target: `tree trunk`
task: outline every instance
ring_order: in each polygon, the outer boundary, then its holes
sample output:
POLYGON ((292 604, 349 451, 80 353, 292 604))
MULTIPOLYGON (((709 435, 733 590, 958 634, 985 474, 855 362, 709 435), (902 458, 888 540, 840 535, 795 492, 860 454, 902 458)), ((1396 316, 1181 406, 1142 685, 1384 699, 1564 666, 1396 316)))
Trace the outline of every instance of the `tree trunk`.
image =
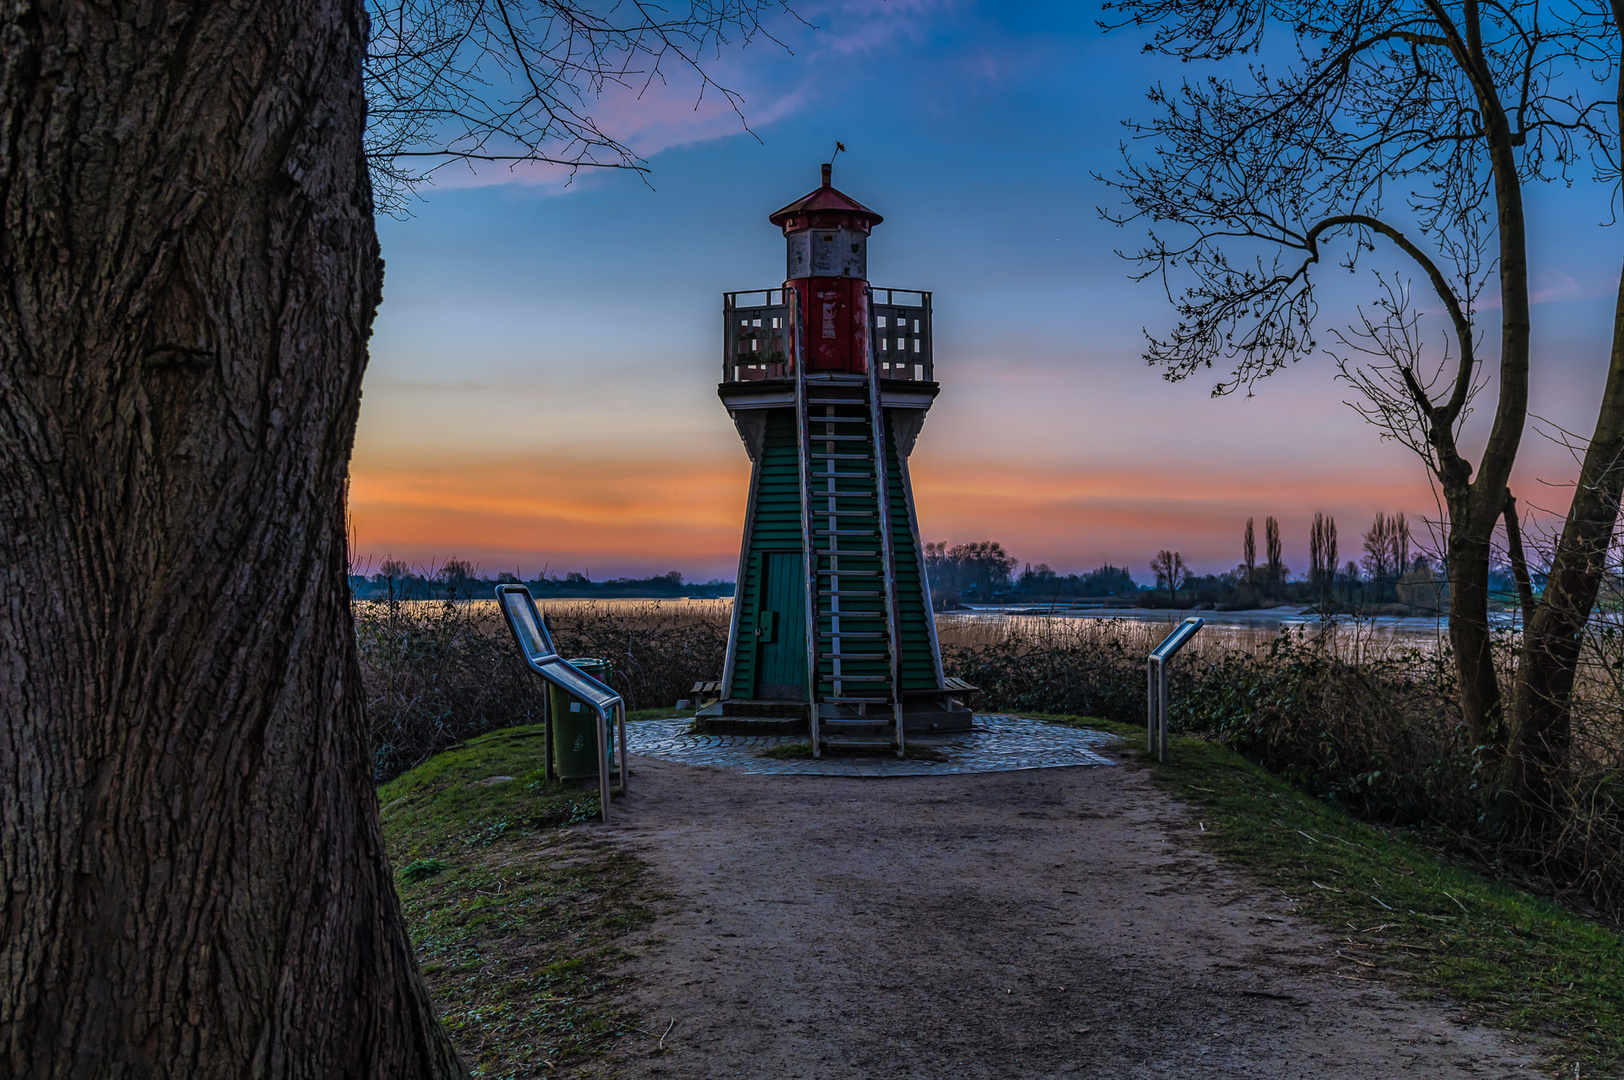
POLYGON ((359 0, 102 5, 17 0, 0 17, 0 209, 0 596, 0 860, 6 894, 0 933, 0 1072, 13 1077, 429 1077, 466 1075, 433 1016, 401 918, 376 816, 346 580, 343 491, 381 273, 362 144, 365 17, 359 0))
POLYGON ((1440 446, 1441 480, 1450 515, 1448 543, 1449 633, 1456 660, 1464 722, 1473 744, 1492 754, 1503 745, 1502 710, 1488 627, 1488 577, 1493 533, 1499 522, 1527 414, 1531 323, 1529 301, 1525 211, 1510 124, 1501 103, 1491 92, 1475 6, 1467 5, 1466 26, 1471 55, 1465 58, 1465 70, 1475 74, 1486 130, 1485 144, 1493 177, 1499 243, 1498 276, 1501 305, 1501 341, 1498 396, 1494 419, 1474 477, 1454 451, 1453 434, 1446 429, 1433 433, 1434 444, 1440 446))
POLYGON ((1522 814, 1537 817, 1556 809, 1556 788, 1571 745, 1571 704, 1581 640, 1596 600, 1618 517, 1621 492, 1624 488, 1624 287, 1622 283, 1615 309, 1615 333, 1609 371, 1599 411, 1541 601, 1525 629, 1522 653, 1513 692, 1504 788, 1515 797, 1522 814))
POLYGON ((1500 741, 1500 689, 1492 655, 1488 621, 1488 577, 1491 547, 1475 524, 1470 493, 1463 493, 1448 501, 1450 521, 1446 552, 1449 599, 1448 632, 1455 660, 1463 718, 1472 746, 1493 754, 1500 741))

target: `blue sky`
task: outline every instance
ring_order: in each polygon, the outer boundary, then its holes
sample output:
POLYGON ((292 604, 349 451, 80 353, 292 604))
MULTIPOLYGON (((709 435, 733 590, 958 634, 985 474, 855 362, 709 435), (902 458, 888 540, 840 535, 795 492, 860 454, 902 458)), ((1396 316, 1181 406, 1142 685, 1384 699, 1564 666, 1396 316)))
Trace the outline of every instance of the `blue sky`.
MULTIPOLYGON (((1234 566, 1246 516, 1281 518, 1288 564, 1305 568, 1309 518, 1318 510, 1338 516, 1345 552, 1377 511, 1437 516, 1422 464, 1359 420, 1329 358, 1306 362, 1261 384, 1254 397, 1209 398, 1210 383, 1167 384, 1140 359, 1143 328, 1166 329, 1172 311, 1159 287, 1133 283, 1116 251, 1139 237, 1100 220, 1095 208, 1118 199, 1091 175, 1115 170, 1124 117, 1148 117, 1147 87, 1192 71, 1142 53, 1133 32, 1102 34, 1087 5, 912 2, 800 5, 813 29, 782 19, 773 28, 788 50, 764 40, 713 62, 716 79, 742 93, 750 133, 713 94, 695 109, 696 87, 682 83, 602 101, 599 117, 649 161, 648 183, 626 172, 581 173, 568 183, 556 170, 446 169, 404 220, 379 223, 387 269, 353 466, 352 506, 360 563, 390 555, 421 563, 456 555, 493 569, 590 571, 593 577, 681 570, 691 578, 733 576, 749 464, 718 398, 721 292, 778 284, 784 241, 765 215, 811 189, 838 138, 835 185, 886 216, 869 245, 873 284, 934 291, 938 377, 944 386, 911 461, 925 538, 1002 541, 1019 559, 1068 571, 1126 563, 1140 579, 1157 548, 1174 548, 1201 571, 1234 566)), ((1533 411, 1569 429, 1588 430, 1605 367, 1622 240, 1596 224, 1608 216, 1607 191, 1582 183, 1534 198, 1537 362, 1533 411)), ((1523 502, 1565 507, 1558 485, 1573 472, 1568 452, 1530 434, 1514 488, 1523 502)), ((1356 281, 1338 288, 1350 301, 1374 294, 1356 281)))

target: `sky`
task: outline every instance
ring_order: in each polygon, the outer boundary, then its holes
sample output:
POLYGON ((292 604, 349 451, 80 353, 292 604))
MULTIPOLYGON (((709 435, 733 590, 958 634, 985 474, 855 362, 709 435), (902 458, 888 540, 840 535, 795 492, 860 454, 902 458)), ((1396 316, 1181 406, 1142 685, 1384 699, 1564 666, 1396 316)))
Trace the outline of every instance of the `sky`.
MULTIPOLYGON (((712 76, 742 95, 747 131, 725 104, 678 79, 640 96, 622 92, 597 103, 599 121, 647 159, 648 179, 615 170, 564 176, 549 167, 444 169, 402 220, 379 219, 386 270, 352 465, 350 503, 357 569, 364 573, 388 556, 426 567, 456 556, 493 572, 642 576, 677 569, 692 581, 735 576, 750 462, 718 397, 722 292, 779 285, 784 241, 766 215, 813 188, 838 139, 835 186, 885 216, 869 241, 871 283, 933 292, 938 398, 909 461, 924 540, 998 540, 1020 561, 1078 573, 1109 561, 1146 580, 1156 550, 1177 550, 1198 573, 1234 568, 1246 518, 1278 517, 1289 567, 1306 571, 1309 524, 1316 511, 1336 516, 1345 560, 1375 513, 1404 511, 1413 523, 1440 515, 1423 463, 1361 420, 1329 357, 1310 358, 1239 395, 1211 397, 1212 379, 1170 384, 1142 360, 1144 333, 1170 329, 1173 309, 1159 285, 1130 281, 1133 265, 1116 254, 1143 236, 1100 219, 1121 197, 1095 177, 1121 165, 1122 119, 1151 117, 1146 90, 1192 73, 1143 52, 1133 31, 1102 33, 1091 5, 821 0, 771 24, 776 38, 716 56, 712 76)), ((1624 233, 1608 227, 1608 191, 1582 183, 1530 198, 1536 359, 1530 428, 1512 488, 1524 506, 1561 511, 1574 469, 1571 452, 1537 430, 1589 431, 1603 381, 1624 233)), ((1332 299, 1371 300, 1373 281, 1335 283, 1332 299)), ((1481 445, 1481 422, 1471 423, 1466 444, 1481 445)))

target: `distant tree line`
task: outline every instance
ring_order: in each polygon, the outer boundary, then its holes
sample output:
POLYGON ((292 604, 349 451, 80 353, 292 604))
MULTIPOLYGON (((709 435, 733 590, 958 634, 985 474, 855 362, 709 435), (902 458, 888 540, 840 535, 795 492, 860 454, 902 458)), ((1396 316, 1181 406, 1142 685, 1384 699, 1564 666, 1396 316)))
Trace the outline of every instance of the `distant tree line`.
MULTIPOLYGON (((1335 516, 1316 512, 1310 528, 1308 570, 1298 578, 1284 561, 1281 525, 1275 516, 1266 516, 1259 531, 1255 517, 1247 519, 1242 533, 1240 561, 1233 570, 1200 576, 1189 569, 1180 551, 1160 549, 1148 563, 1152 584, 1138 585, 1127 568, 1106 564, 1086 573, 1061 574, 1042 562, 1016 573, 1019 561, 998 542, 989 540, 951 545, 945 542, 926 543, 925 554, 933 606, 937 611, 977 603, 1071 603, 1081 599, 1114 597, 1139 606, 1230 610, 1303 603, 1323 612, 1441 613, 1447 610, 1448 585, 1435 556, 1421 549, 1404 514, 1378 513, 1361 537, 1358 557, 1344 561, 1335 516)), ((1516 601, 1516 585, 1509 566, 1496 566, 1489 581, 1505 603, 1516 601)), ((1533 573, 1536 590, 1544 576, 1533 573)))
POLYGON ((1206 607, 1240 609, 1286 603, 1304 603, 1326 612, 1392 609, 1391 613, 1443 611, 1447 590, 1433 558, 1416 550, 1403 512, 1393 515, 1377 513, 1371 526, 1362 536, 1362 558, 1341 563, 1336 518, 1316 512, 1310 530, 1310 564, 1305 577, 1295 578, 1284 560, 1280 524, 1273 515, 1263 522, 1264 556, 1259 559, 1255 518, 1248 518, 1242 532, 1241 560, 1231 572, 1198 576, 1186 569, 1180 552, 1161 550, 1149 565, 1156 582, 1151 595, 1142 598, 1146 606, 1206 607))
POLYGON ((496 584, 525 584, 538 599, 647 598, 728 597, 734 594, 735 582, 717 579, 701 583, 685 581, 683 573, 675 570, 645 578, 618 577, 594 582, 586 572, 568 572, 563 578, 545 573, 527 580, 516 572, 502 571, 491 577, 463 559, 450 558, 435 567, 412 567, 402 561, 386 557, 373 574, 353 574, 349 577, 352 594, 356 599, 491 599, 496 584))
POLYGON ((1138 587, 1127 568, 1106 564, 1086 573, 1061 575, 1046 564, 1026 564, 1018 576, 1014 570, 1020 563, 997 541, 980 541, 949 546, 945 541, 925 544, 926 567, 934 609, 947 611, 964 603, 1025 602, 1072 600, 1080 598, 1137 595, 1138 587))

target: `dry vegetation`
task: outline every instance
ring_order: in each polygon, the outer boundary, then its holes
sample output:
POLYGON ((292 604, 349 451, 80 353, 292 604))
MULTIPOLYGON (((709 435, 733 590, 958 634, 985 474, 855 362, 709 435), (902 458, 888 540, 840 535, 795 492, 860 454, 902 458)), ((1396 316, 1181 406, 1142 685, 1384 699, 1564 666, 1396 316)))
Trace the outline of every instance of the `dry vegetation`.
MULTIPOLYGON (((1373 630, 1367 624, 1288 633, 1218 625, 1203 631, 1172 668, 1174 729, 1217 739, 1320 798, 1371 820, 1427 829, 1437 841, 1503 873, 1537 880, 1567 901, 1619 917, 1624 907, 1624 633, 1607 623, 1588 640, 1574 719, 1577 747, 1552 830, 1511 835, 1489 827, 1475 788, 1480 761, 1461 724, 1447 645, 1435 639, 1373 630)), ((521 664, 493 603, 478 601, 405 603, 367 600, 356 607, 378 778, 387 780, 443 749, 485 732, 539 721, 541 689, 521 664)), ((942 618, 939 623, 945 669, 981 688, 979 707, 1100 717, 1126 723, 1144 722, 1145 656, 1169 626, 1130 620, 976 616, 942 618)), ((606 658, 630 709, 667 707, 688 694, 694 680, 720 676, 731 603, 727 601, 572 602, 543 605, 563 655, 606 658)), ((1509 634, 1499 643, 1503 677, 1509 682, 1515 650, 1509 634)))
MULTIPOLYGON (((385 599, 357 602, 355 613, 377 779, 387 780, 451 746, 488 731, 542 721, 543 689, 521 660, 494 601, 479 600, 404 601, 385 599)), ((687 694, 696 678, 716 678, 721 671, 732 602, 724 601, 612 601, 541 604, 562 656, 605 658, 612 668, 608 681, 625 699, 630 710, 671 705, 687 694)))
MULTIPOLYGON (((1576 748, 1548 829, 1508 833, 1490 824, 1478 791, 1479 750, 1467 741, 1455 693, 1453 664, 1444 641, 1384 633, 1359 625, 1275 634, 1227 627, 1199 636, 1172 667, 1172 728, 1217 739, 1312 794, 1371 820, 1418 827, 1455 852, 1615 919, 1624 916, 1624 635, 1602 623, 1589 638, 1573 716, 1576 748)), ((1140 622, 1028 618, 941 621, 944 667, 983 689, 982 707, 1095 716, 1126 723, 1144 723, 1145 655, 1169 627, 1140 622)), ((1516 650, 1508 632, 1496 643, 1502 678, 1509 683, 1516 650)))

